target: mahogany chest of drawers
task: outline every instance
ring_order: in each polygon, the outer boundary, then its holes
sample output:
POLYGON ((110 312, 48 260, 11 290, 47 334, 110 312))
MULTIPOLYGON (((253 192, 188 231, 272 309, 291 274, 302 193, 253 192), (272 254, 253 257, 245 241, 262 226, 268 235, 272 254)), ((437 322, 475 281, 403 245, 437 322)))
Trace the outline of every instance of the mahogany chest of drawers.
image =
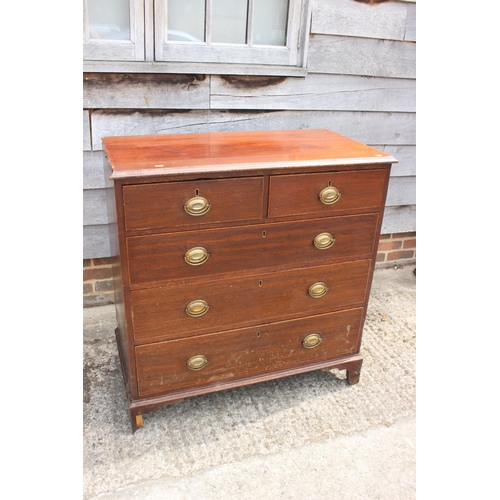
POLYGON ((212 133, 104 138, 105 160, 111 244, 113 256, 117 324, 116 335, 133 431, 143 424, 142 415, 184 398, 318 369, 345 368, 349 385, 358 382, 362 361, 360 347, 391 166, 397 160, 385 153, 327 130, 212 133))

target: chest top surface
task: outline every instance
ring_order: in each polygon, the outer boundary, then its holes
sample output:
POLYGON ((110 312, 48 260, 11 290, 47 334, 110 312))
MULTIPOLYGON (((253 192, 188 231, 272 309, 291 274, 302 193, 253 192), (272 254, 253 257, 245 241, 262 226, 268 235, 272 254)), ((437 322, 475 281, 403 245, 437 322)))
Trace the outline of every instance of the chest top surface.
POLYGON ((191 173, 201 173, 216 169, 221 172, 242 171, 256 169, 268 169, 286 167, 301 167, 331 165, 351 166, 362 164, 385 164, 398 162, 391 155, 326 129, 310 129, 306 130, 234 132, 228 132, 110 137, 103 138, 104 148, 112 169, 111 179, 191 173))

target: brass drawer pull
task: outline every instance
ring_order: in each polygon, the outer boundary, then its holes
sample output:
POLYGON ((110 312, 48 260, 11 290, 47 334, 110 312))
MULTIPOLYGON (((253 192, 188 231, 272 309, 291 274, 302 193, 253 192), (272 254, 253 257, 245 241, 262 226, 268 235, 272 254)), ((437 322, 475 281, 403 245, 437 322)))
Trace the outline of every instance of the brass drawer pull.
POLYGON ((327 293, 329 289, 324 282, 317 282, 309 287, 308 294, 313 298, 319 298, 323 296, 327 293))
POLYGON ((341 196, 339 191, 337 188, 332 186, 328 186, 321 191, 319 195, 320 201, 324 204, 330 205, 335 203, 339 200, 341 196))
POLYGON ((304 348, 311 349, 316 347, 322 342, 322 338, 321 335, 317 334, 311 334, 307 336, 306 336, 303 341, 302 343, 304 348))
POLYGON ((192 317, 198 317, 202 316, 208 312, 209 307, 206 301, 200 299, 192 301, 187 305, 185 310, 187 314, 192 317))
POLYGON ((195 216, 200 216, 205 214, 209 211, 211 206, 209 202, 204 198, 200 196, 192 197, 184 206, 184 210, 190 215, 195 216))
POLYGON ((330 233, 325 232, 317 235, 314 240, 314 245, 316 248, 321 250, 330 248, 335 243, 335 239, 333 237, 330 233))
POLYGON ((191 370, 195 371, 200 370, 205 367, 208 363, 208 359, 203 355, 196 355, 192 357, 187 361, 187 367, 191 370))
POLYGON ((194 247, 187 251, 184 257, 185 261, 190 265, 196 266, 202 264, 208 260, 209 255, 206 249, 202 247, 194 247))

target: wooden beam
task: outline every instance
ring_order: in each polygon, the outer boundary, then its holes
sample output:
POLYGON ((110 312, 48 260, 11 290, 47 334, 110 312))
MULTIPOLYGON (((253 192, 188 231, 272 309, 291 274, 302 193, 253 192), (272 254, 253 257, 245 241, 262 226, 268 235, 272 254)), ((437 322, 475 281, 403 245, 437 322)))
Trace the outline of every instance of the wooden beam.
POLYGON ((414 79, 372 78, 350 75, 310 74, 307 78, 302 79, 271 77, 213 76, 210 93, 210 109, 240 109, 313 110, 366 111, 416 112, 416 84, 414 79))
POLYGON ((209 82, 210 78, 205 75, 128 74, 118 73, 106 74, 102 73, 85 73, 83 80, 83 108, 106 109, 126 108, 147 109, 209 109, 209 82))
POLYGON ((416 78, 416 43, 408 42, 324 35, 314 35, 310 40, 308 66, 311 73, 328 73, 385 77, 396 78, 416 78))
POLYGON ((331 1, 319 0, 313 4, 311 33, 386 39, 399 40, 404 40, 407 11, 407 4, 396 2, 390 2, 381 4, 376 7, 351 0, 337 0, 331 1))
POLYGON ((109 136, 141 135, 154 134, 201 132, 265 130, 281 130, 326 128, 367 144, 390 145, 414 145, 416 140, 416 113, 391 113, 324 111, 269 111, 265 112, 225 111, 197 111, 181 112, 158 110, 129 112, 123 111, 95 111, 92 115, 92 137, 94 150, 102 150, 102 137, 109 136))

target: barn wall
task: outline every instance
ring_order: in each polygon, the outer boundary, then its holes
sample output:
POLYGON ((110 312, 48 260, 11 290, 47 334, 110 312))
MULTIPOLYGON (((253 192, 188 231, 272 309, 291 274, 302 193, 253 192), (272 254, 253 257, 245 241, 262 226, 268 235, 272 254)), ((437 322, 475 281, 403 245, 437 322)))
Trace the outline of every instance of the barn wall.
POLYGON ((280 129, 327 128, 388 152, 400 161, 392 170, 382 234, 416 232, 416 3, 404 1, 391 1, 376 5, 368 5, 352 0, 314 0, 312 10, 311 33, 308 46, 308 73, 306 77, 283 77, 151 74, 84 73, 83 120, 83 181, 84 217, 83 224, 84 260, 110 257, 104 187, 102 137, 109 135, 125 135, 280 129))

